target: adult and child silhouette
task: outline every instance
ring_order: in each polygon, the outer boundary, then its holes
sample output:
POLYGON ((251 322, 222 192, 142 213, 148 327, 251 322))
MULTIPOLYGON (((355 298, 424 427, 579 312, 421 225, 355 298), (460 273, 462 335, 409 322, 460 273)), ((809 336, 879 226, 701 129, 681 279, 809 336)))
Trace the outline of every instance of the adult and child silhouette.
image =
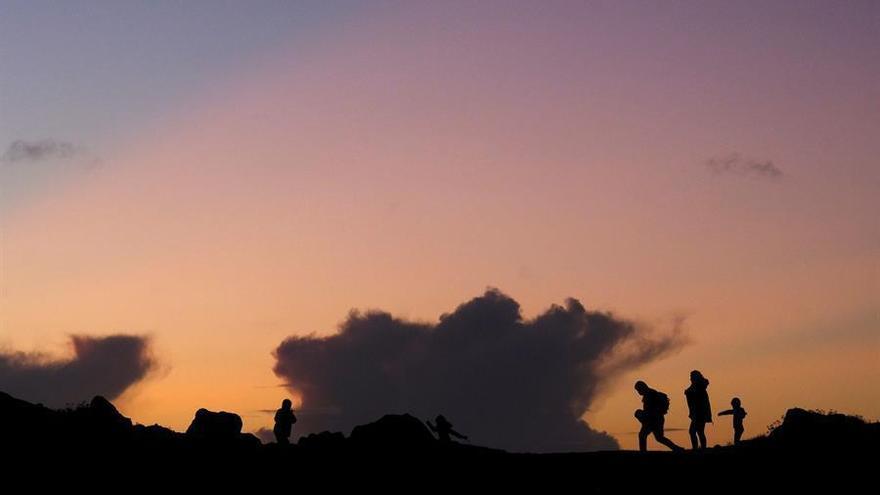
MULTIPOLYGON (((640 451, 647 451, 647 439, 650 434, 660 443, 675 451, 685 450, 664 436, 665 415, 669 412, 670 400, 666 394, 651 388, 642 380, 635 382, 635 389, 642 399, 643 408, 635 411, 635 416, 642 425, 638 435, 640 451)), ((710 382, 697 369, 690 372, 690 385, 684 391, 689 413, 690 425, 688 430, 693 450, 707 448, 705 429, 706 423, 712 423, 711 407, 707 389, 710 382)), ((284 399, 280 408, 275 413, 275 425, 273 431, 277 444, 288 445, 293 425, 297 420, 292 408, 292 402, 288 399, 284 399)), ((453 442, 452 437, 465 440, 469 437, 454 430, 452 424, 441 414, 436 417, 433 423, 427 419, 426 424, 437 436, 439 441, 445 443, 453 442)), ((731 402, 732 408, 718 413, 719 416, 733 415, 734 435, 734 444, 739 444, 744 430, 743 420, 747 414, 739 398, 733 398, 731 402)))
MULTIPOLYGON (((649 435, 653 434, 656 440, 672 450, 678 451, 684 449, 664 436, 665 416, 669 410, 670 400, 666 394, 651 388, 643 381, 639 380, 635 384, 635 390, 642 398, 643 407, 635 412, 635 416, 642 425, 638 435, 640 451, 647 451, 647 439, 649 435)), ((711 407, 707 389, 710 382, 697 370, 693 370, 690 374, 690 386, 684 391, 689 413, 690 425, 688 430, 693 450, 706 448, 707 442, 705 431, 706 424, 712 422, 711 407)), ((732 415, 734 424, 734 444, 739 444, 744 430, 743 420, 746 415, 739 398, 733 398, 731 402, 732 409, 721 411, 718 415, 732 415)))

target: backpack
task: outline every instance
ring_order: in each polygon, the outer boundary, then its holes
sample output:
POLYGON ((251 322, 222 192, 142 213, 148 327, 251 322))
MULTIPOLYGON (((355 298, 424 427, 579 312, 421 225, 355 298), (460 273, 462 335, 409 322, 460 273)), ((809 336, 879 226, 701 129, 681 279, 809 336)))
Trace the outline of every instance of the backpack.
POLYGON ((658 391, 656 391, 656 396, 657 412, 663 415, 667 414, 669 410, 670 404, 670 400, 666 394, 658 391))

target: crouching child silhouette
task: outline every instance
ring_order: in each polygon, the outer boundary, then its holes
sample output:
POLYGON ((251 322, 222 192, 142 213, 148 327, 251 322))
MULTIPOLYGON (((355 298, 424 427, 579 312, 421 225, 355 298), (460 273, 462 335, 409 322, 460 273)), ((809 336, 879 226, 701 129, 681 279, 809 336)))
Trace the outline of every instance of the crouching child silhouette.
POLYGON ((643 452, 647 451, 647 438, 649 434, 653 434, 656 440, 672 450, 679 451, 684 449, 665 437, 664 432, 665 415, 668 411, 669 407, 669 399, 667 395, 651 388, 644 381, 638 381, 635 385, 635 389, 638 394, 642 396, 643 408, 635 411, 635 416, 641 424, 641 428, 638 434, 639 444, 639 449, 643 452))
POLYGON ((732 409, 725 410, 718 413, 719 416, 728 415, 733 415, 734 439, 734 444, 740 443, 742 435, 744 431, 743 420, 747 413, 744 408, 742 408, 740 399, 735 397, 731 401, 732 409))
POLYGON ((277 410, 274 417, 275 423, 273 430, 277 444, 281 445, 285 445, 289 444, 289 438, 291 434, 293 424, 297 421, 292 409, 292 402, 288 399, 284 399, 281 408, 277 410))
POLYGON ((439 441, 443 443, 451 443, 452 441, 451 436, 467 441, 468 437, 454 430, 452 424, 442 415, 438 415, 435 420, 436 425, 432 424, 430 420, 426 421, 427 425, 433 432, 437 434, 439 441))

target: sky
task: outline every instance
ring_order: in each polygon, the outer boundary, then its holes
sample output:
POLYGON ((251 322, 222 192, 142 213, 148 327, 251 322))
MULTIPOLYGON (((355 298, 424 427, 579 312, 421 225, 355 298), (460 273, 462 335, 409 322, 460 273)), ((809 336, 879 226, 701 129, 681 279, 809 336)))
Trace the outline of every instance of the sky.
MULTIPOLYGON (((622 448, 635 448, 636 378, 670 395, 669 429, 688 428, 683 392, 692 368, 708 377, 713 408, 720 411, 737 395, 747 410, 746 437, 762 433, 791 406, 832 410, 880 418, 880 139, 880 4, 870 1, 482 2, 56 2, 0 0, 0 385, 35 395, 73 376, 114 397, 122 412, 145 424, 159 423, 184 430, 198 407, 237 411, 249 432, 271 425, 271 410, 290 394, 305 418, 347 418, 339 402, 352 395, 372 404, 358 414, 393 406, 460 411, 482 392, 499 392, 484 414, 461 412, 457 426, 477 428, 504 411, 561 408, 586 420, 592 433, 555 449, 598 448, 608 435, 622 448), (432 388, 467 382, 453 363, 497 379, 460 394, 432 388), (571 354, 551 334, 583 343, 571 354), (509 333, 483 340, 495 324, 509 333), (316 348, 326 359, 306 360, 316 348), (534 377, 532 386, 509 377, 534 377)), ((723 418, 708 429, 710 444, 730 441, 732 426, 723 418)), ((510 431, 539 427, 520 412, 510 431)), ((687 445, 686 432, 671 431, 672 440, 687 445)))

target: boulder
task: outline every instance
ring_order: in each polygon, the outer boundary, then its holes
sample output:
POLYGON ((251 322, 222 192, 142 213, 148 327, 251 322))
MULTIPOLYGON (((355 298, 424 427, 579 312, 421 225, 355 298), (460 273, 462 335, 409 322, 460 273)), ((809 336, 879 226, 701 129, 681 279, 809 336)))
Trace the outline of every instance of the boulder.
POLYGON ((193 420, 186 432, 187 437, 200 440, 223 441, 228 441, 239 440, 243 424, 241 418, 236 414, 222 411, 216 412, 202 408, 197 411, 193 420))
POLYGON ((239 446, 250 449, 257 449, 261 447, 262 443, 259 438, 255 435, 250 433, 244 433, 238 436, 238 440, 239 446))
POLYGON ((302 448, 311 450, 328 451, 339 451, 345 447, 346 443, 346 439, 343 433, 339 432, 333 432, 326 431, 318 433, 313 433, 300 438, 297 445, 302 448))
POLYGON ((437 441, 424 423, 408 413, 401 415, 386 415, 375 422, 355 427, 350 436, 351 443, 358 448, 368 448, 374 450, 380 450, 411 451, 415 449, 425 449, 436 447, 437 441))
POLYGON ((812 450, 866 449, 875 447, 880 440, 880 423, 870 423, 859 417, 832 412, 828 413, 806 410, 799 408, 792 408, 787 411, 781 424, 773 429, 768 436, 768 440, 775 446, 791 449, 812 450))
POLYGON ((87 409, 88 420, 94 425, 102 429, 109 430, 117 430, 126 431, 132 429, 132 421, 120 413, 111 402, 102 396, 95 396, 91 401, 87 409))
POLYGON ((40 405, 36 405, 13 397, 0 391, 0 434, 1 444, 5 447, 12 443, 23 442, 48 442, 56 432, 58 419, 58 414, 40 405))

